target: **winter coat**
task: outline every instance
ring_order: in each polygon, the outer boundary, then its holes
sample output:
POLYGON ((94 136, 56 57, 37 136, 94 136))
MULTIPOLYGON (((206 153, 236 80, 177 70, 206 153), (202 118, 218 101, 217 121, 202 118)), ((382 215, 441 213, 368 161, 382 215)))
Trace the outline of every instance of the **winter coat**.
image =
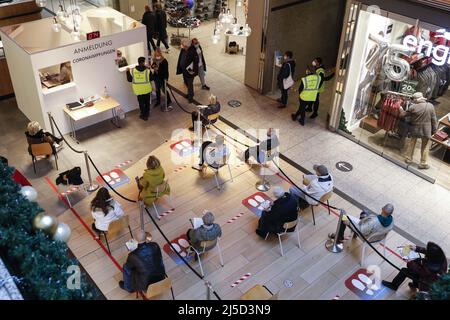
POLYGON ((157 30, 159 39, 165 39, 168 37, 167 32, 167 16, 165 11, 161 10, 157 10, 156 13, 156 26, 157 30))
MULTIPOLYGON (((261 234, 274 233, 279 233, 284 231, 283 227, 284 223, 289 222, 295 221, 298 216, 297 203, 295 197, 286 192, 284 196, 276 200, 270 210, 271 211, 265 211, 263 212, 258 224, 258 228, 261 232, 261 234)), ((288 233, 289 232, 295 231, 288 229, 288 233)))
POLYGON ((375 242, 380 241, 385 238, 386 235, 393 229, 394 225, 393 219, 387 228, 381 224, 378 218, 378 215, 372 214, 365 218, 360 220, 358 227, 359 230, 366 239, 370 238, 370 242, 375 242))
POLYGON ((416 104, 412 104, 406 112, 401 112, 402 116, 409 117, 409 134, 414 138, 430 138, 437 132, 438 123, 434 107, 431 103, 425 102, 420 102, 416 104))
MULTIPOLYGON (((197 229, 193 229, 189 230, 188 235, 189 240, 192 245, 198 250, 202 250, 203 248, 199 246, 202 241, 210 241, 215 240, 220 237, 222 236, 222 232, 221 228, 218 224, 214 223, 212 225, 208 226, 203 225, 197 229)), ((211 246, 210 248, 206 248, 206 250, 213 248, 211 246)))
POLYGON ((161 185, 164 181, 165 175, 163 168, 161 167, 154 169, 146 169, 143 175, 139 181, 142 188, 141 192, 141 196, 146 206, 152 205, 156 198, 161 196, 170 194, 170 188, 168 183, 164 189, 161 185), (159 185, 158 196, 157 193, 157 188, 159 185))
POLYGON ((319 200, 327 193, 333 190, 334 186, 334 178, 329 174, 325 176, 309 175, 305 175, 305 179, 309 181, 309 184, 301 186, 301 188, 305 193, 310 195, 305 197, 306 201, 311 205, 316 205, 319 203, 315 199, 319 200))
POLYGON ((124 212, 119 202, 118 202, 111 198, 108 208, 109 209, 106 215, 101 208, 97 208, 93 207, 91 210, 92 217, 93 216, 96 229, 103 231, 108 231, 109 225, 114 221, 118 220, 124 216, 124 212))
POLYGON ((149 11, 147 12, 145 12, 142 18, 142 24, 144 24, 145 25, 147 30, 147 34, 149 38, 153 38, 154 33, 157 32, 158 32, 157 25, 157 17, 155 13, 156 12, 149 11))
POLYGON ((158 282, 165 278, 165 269, 160 248, 158 244, 154 242, 145 243, 139 244, 137 248, 129 254, 126 262, 126 266, 131 272, 131 280, 134 291, 143 291, 145 292, 150 284, 158 282))
POLYGON ((187 50, 185 49, 180 50, 180 53, 177 66, 177 74, 184 74, 182 75, 189 78, 193 78, 198 75, 199 62, 199 58, 195 48, 191 45, 187 50), (192 72, 187 71, 188 66, 192 68, 192 72))

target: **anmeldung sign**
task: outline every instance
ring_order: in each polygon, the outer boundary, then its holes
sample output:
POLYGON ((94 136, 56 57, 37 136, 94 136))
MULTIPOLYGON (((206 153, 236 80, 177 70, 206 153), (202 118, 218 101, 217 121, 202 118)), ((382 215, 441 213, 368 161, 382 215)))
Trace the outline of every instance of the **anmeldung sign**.
POLYGON ((351 172, 353 170, 353 166, 349 163, 344 161, 339 161, 341 162, 336 163, 336 168, 341 171, 344 172, 351 172))

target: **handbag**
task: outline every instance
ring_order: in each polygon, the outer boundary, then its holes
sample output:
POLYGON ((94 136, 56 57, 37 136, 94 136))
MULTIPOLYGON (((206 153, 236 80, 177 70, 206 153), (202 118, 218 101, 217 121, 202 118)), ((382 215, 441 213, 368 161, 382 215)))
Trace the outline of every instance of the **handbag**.
POLYGON ((291 67, 289 63, 287 63, 289 67, 290 71, 289 76, 287 78, 283 79, 283 87, 286 91, 294 85, 294 81, 292 77, 292 72, 291 67))

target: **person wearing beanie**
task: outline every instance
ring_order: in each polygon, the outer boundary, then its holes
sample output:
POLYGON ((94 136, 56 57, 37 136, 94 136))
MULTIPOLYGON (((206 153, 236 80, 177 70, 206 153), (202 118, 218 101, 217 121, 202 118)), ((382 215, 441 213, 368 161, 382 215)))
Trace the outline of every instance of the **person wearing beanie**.
MULTIPOLYGON (((282 187, 276 186, 273 190, 273 194, 276 199, 271 206, 271 207, 264 210, 258 223, 258 227, 256 230, 256 234, 264 239, 268 233, 279 233, 284 231, 283 227, 284 223, 289 222, 295 221, 298 217, 297 208, 297 202, 295 198, 291 194, 286 192, 282 187)), ((294 230, 287 229, 288 232, 293 232, 294 230)))
MULTIPOLYGON (((220 226, 216 223, 214 223, 215 218, 212 212, 206 210, 202 218, 203 222, 203 225, 196 229, 189 229, 186 234, 189 242, 196 250, 204 250, 200 245, 202 241, 213 241, 222 236, 222 231, 220 226)), ((212 248, 206 248, 206 251, 212 248)))

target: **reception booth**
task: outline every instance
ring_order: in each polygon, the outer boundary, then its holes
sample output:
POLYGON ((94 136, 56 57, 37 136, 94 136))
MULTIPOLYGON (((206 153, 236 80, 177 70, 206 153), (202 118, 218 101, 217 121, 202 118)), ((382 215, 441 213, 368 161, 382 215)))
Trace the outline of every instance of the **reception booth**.
MULTIPOLYGON (((85 101, 101 99, 105 92, 118 103, 123 111, 127 112, 138 107, 136 99, 126 78, 126 68, 136 66, 138 57, 146 55, 146 29, 142 24, 108 7, 84 11, 76 21, 70 17, 50 18, 1 28, 0 32, 9 68, 18 106, 28 119, 39 121, 47 130, 51 129, 47 113, 51 112, 64 135, 72 130, 70 121, 65 110, 69 104, 85 101), (116 56, 119 49, 124 59, 119 61, 116 56)), ((77 125, 77 129, 94 124, 112 117, 114 113, 103 112, 81 119, 77 125)))

